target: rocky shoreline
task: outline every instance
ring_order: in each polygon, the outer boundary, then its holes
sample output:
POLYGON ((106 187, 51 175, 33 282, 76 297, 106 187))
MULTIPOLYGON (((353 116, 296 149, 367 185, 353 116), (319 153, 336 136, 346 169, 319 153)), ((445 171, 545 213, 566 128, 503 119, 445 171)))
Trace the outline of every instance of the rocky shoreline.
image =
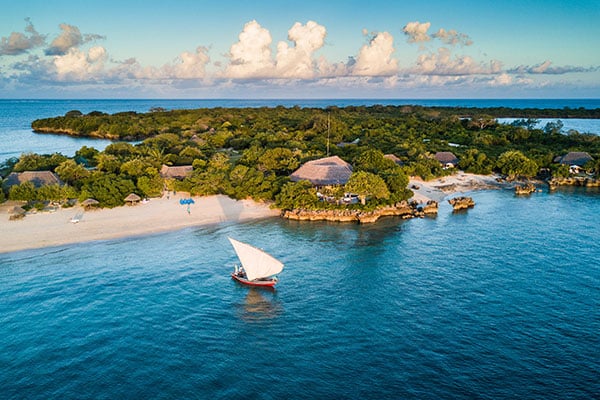
POLYGON ((405 201, 400 202, 393 206, 385 207, 371 211, 339 209, 325 210, 309 210, 305 209, 287 210, 282 212, 281 217, 286 219, 300 221, 321 221, 338 222, 371 223, 376 222, 380 217, 391 216, 398 216, 404 219, 417 218, 421 218, 428 215, 437 215, 438 209, 438 202, 431 200, 424 204, 413 201, 409 202, 405 201))
POLYGON ((554 190, 559 186, 568 186, 591 187, 600 187, 600 179, 593 178, 587 177, 567 177, 565 178, 552 178, 547 182, 549 186, 550 190, 554 190))

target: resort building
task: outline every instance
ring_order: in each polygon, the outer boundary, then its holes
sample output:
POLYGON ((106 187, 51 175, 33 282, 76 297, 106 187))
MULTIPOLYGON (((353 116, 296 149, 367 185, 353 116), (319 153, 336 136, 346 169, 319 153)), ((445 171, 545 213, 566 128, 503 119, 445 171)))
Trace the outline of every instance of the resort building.
POLYGON ((576 174, 580 173, 584 170, 583 166, 590 161, 594 159, 586 152, 570 152, 563 156, 559 156, 554 159, 554 162, 569 166, 570 172, 572 174, 576 174))
POLYGON ((444 169, 446 169, 455 168, 458 164, 459 161, 457 157, 451 152, 437 152, 434 156, 435 159, 440 162, 440 163, 444 169))
POLYGON ((343 185, 347 183, 353 171, 352 166, 337 156, 332 156, 307 162, 290 175, 290 179, 293 181, 308 180, 316 187, 339 185, 343 185))
POLYGON ((7 176, 2 185, 5 190, 7 190, 11 187, 15 185, 19 185, 26 182, 31 182, 37 188, 48 185, 53 185, 55 184, 62 185, 63 183, 56 174, 50 171, 25 171, 23 172, 13 172, 7 176))
POLYGON ((405 164, 395 155, 393 154, 386 154, 385 153, 384 158, 394 161, 397 165, 401 166, 405 164))
POLYGON ((160 171, 161 177, 165 179, 172 179, 183 180, 192 173, 193 169, 192 165, 176 166, 171 166, 163 165, 160 171))

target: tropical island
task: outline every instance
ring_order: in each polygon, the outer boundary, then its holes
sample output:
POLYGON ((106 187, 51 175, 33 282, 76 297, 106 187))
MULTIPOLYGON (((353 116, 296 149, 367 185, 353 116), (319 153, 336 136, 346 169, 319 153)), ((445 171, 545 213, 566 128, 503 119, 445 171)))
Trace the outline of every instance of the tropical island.
POLYGON ((403 106, 376 105, 320 108, 282 107, 169 110, 155 108, 146 113, 122 112, 111 115, 96 111, 85 114, 75 109, 62 116, 32 121, 34 132, 109 139, 116 141, 101 151, 84 145, 72 158, 59 154, 24 154, 1 165, 2 187, 0 200, 20 201, 23 209, 44 209, 50 205, 68 207, 88 201, 93 207, 108 208, 182 192, 194 196, 224 195, 236 200, 247 199, 274 205, 287 218, 304 219, 357 220, 356 216, 385 210, 383 215, 419 216, 427 205, 415 181, 426 182, 455 175, 459 172, 488 176, 497 174, 496 180, 511 183, 540 179, 550 180, 554 188, 561 184, 597 186, 600 169, 600 136, 576 131, 563 132, 561 121, 549 123, 542 129, 536 128, 539 117, 600 118, 600 109, 560 109, 556 110, 403 106), (500 117, 518 118, 511 124, 497 123, 500 117), (309 218, 294 218, 302 213, 310 213, 309 218))

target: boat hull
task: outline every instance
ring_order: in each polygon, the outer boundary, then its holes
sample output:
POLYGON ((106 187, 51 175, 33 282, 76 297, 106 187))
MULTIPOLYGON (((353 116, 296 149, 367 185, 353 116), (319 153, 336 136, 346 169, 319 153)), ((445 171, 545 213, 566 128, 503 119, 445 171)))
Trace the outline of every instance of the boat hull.
POLYGON ((259 287, 274 287, 277 281, 276 279, 262 280, 258 280, 250 281, 240 276, 235 273, 232 273, 231 275, 233 279, 245 285, 259 287))

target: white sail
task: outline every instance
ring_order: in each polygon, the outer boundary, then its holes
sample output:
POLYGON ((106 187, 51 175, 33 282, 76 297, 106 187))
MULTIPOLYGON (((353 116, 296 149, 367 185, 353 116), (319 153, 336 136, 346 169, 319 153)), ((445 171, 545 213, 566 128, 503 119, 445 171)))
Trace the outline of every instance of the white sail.
POLYGON ((283 263, 265 252, 253 246, 243 243, 231 238, 228 238, 235 250, 246 273, 247 279, 251 281, 256 279, 269 277, 279 273, 283 270, 283 263))

